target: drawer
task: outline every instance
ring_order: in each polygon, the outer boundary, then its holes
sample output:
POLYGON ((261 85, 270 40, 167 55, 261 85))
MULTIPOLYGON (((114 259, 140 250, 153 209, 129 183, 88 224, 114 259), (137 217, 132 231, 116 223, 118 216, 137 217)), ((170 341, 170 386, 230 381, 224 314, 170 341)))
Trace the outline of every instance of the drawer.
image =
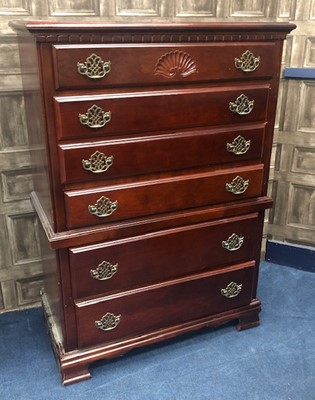
POLYGON ((154 131, 207 126, 258 121, 266 121, 266 108, 270 84, 261 84, 256 86, 234 87, 211 87, 207 88, 159 91, 116 93, 98 95, 54 97, 56 116, 56 125, 59 139, 65 139, 79 137, 92 137, 121 134, 125 134, 133 132, 150 132, 154 131))
POLYGON ((65 192, 66 215, 66 221, 68 229, 84 226, 99 224, 162 213, 204 206, 258 196, 262 195, 263 165, 259 164, 253 166, 214 171, 205 173, 176 176, 157 180, 153 180, 103 187, 91 190, 71 191, 65 192))
POLYGON ((167 282, 167 283, 121 293, 102 298, 76 304, 77 334, 79 348, 117 340, 122 340, 129 337, 142 334, 163 328, 187 322, 249 304, 252 299, 252 290, 254 282, 254 263, 246 263, 223 271, 216 271, 197 275, 167 282))
POLYGON ((124 139, 78 143, 65 143, 59 144, 59 148, 61 179, 63 183, 103 180, 107 178, 113 178, 192 168, 201 167, 221 163, 228 163, 249 160, 260 160, 265 128, 264 124, 230 128, 201 130, 144 137, 136 137, 124 139))
POLYGON ((103 88, 115 86, 161 84, 226 80, 233 79, 248 79, 262 77, 271 77, 276 67, 272 53, 275 48, 275 43, 251 43, 247 43, 185 44, 176 44, 166 45, 152 44, 136 45, 128 44, 112 45, 108 44, 90 45, 85 44, 75 45, 52 45, 55 76, 55 83, 56 89, 103 88))
POLYGON ((69 256, 74 298, 84 298, 133 288, 204 271, 211 268, 254 259, 255 242, 260 239, 257 235, 257 214, 248 215, 166 230, 120 240, 112 241, 94 245, 69 249, 69 256))

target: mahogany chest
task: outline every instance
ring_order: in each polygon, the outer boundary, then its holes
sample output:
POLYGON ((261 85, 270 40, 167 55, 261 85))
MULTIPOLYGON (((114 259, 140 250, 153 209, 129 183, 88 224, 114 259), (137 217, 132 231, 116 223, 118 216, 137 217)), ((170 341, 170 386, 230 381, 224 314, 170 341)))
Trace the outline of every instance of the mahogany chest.
POLYGON ((256 296, 264 212, 273 203, 267 195, 268 178, 283 41, 294 25, 284 23, 134 24, 35 23, 11 24, 18 34, 24 78, 25 100, 31 151, 34 167, 34 191, 31 197, 41 224, 45 282, 42 297, 53 347, 65 385, 90 377, 88 366, 95 360, 117 356, 137 347, 163 340, 206 326, 216 326, 235 319, 239 330, 259 325, 260 302, 256 296))

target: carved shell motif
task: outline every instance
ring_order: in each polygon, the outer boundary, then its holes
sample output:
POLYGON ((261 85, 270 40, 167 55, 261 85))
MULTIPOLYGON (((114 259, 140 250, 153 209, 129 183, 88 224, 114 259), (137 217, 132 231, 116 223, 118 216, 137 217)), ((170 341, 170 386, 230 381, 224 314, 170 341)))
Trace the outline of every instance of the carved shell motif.
POLYGON ((179 74, 182 77, 186 77, 194 73, 197 73, 198 71, 196 63, 192 57, 188 53, 178 50, 174 50, 176 51, 169 52, 161 56, 157 62, 155 66, 154 75, 161 75, 167 78, 172 78, 179 74))

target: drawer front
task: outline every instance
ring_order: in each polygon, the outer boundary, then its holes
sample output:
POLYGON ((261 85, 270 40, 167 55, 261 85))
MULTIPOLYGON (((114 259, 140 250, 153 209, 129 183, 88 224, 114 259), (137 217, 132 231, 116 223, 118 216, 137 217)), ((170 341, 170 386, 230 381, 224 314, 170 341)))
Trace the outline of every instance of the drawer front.
POLYGON ((169 282, 164 285, 158 285, 106 297, 101 299, 83 303, 76 303, 76 309, 78 344, 79 348, 117 340, 122 340, 129 337, 160 329, 164 327, 176 325, 249 304, 252 298, 252 291, 254 280, 254 263, 239 265, 223 273, 215 272, 197 275, 189 278, 169 282))
POLYGON ((274 43, 259 44, 255 43, 216 43, 218 44, 170 45, 108 45, 53 45, 53 55, 55 74, 55 84, 57 89, 86 88, 99 88, 103 87, 152 84, 207 81, 217 81, 221 79, 247 79, 272 76, 275 67, 272 54, 275 47, 274 43))
POLYGON ((262 195, 263 164, 253 166, 206 173, 172 177, 167 179, 139 182, 131 184, 112 186, 90 190, 65 192, 67 226, 69 229, 83 226, 92 225, 162 213, 203 206, 258 196, 262 195))
POLYGON ((221 124, 260 121, 266 120, 266 108, 270 84, 262 84, 258 86, 209 88, 143 92, 117 93, 112 94, 76 97, 54 97, 58 137, 62 139, 80 137, 92 137, 150 131, 209 126, 221 124))
POLYGON ((109 178, 138 175, 164 171, 185 169, 206 166, 221 163, 226 163, 250 160, 259 160, 261 156, 262 146, 264 135, 264 124, 234 129, 228 129, 204 130, 147 137, 137 137, 130 139, 126 139, 102 141, 92 143, 88 142, 75 144, 59 144, 62 183, 66 183, 102 180, 109 178))
POLYGON ((153 233, 131 238, 83 247, 69 249, 69 255, 74 298, 81 298, 99 295, 121 290, 125 290, 203 271, 215 266, 226 265, 254 259, 255 241, 259 240, 257 236, 257 213, 244 216, 210 222, 153 233))

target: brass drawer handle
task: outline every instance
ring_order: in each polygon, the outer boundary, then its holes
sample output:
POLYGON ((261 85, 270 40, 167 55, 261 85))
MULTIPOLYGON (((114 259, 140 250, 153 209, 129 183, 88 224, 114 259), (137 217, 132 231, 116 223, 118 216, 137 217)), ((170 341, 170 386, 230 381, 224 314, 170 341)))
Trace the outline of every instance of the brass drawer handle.
POLYGON ((111 112, 109 111, 105 112, 102 108, 99 107, 94 104, 93 106, 89 108, 85 114, 79 114, 78 116, 79 120, 82 125, 86 125, 91 128, 94 129, 98 129, 104 127, 111 119, 111 112))
POLYGON ((233 143, 227 143, 227 151, 232 153, 236 155, 242 155, 246 153, 249 149, 251 144, 251 140, 246 140, 243 136, 239 135, 231 142, 233 143))
POLYGON ((238 284, 234 282, 230 282, 225 289, 221 289, 221 295, 222 295, 228 298, 233 298, 237 296, 241 292, 242 288, 242 284, 238 284))
POLYGON ((240 176, 236 176, 232 181, 231 183, 226 183, 226 190, 236 195, 238 195, 244 193, 247 189, 249 185, 249 179, 247 180, 245 180, 241 177, 240 176))
POLYGON ((101 262, 96 269, 91 269, 90 272, 91 277, 97 280, 101 281, 110 279, 115 275, 118 270, 118 264, 113 265, 106 261, 101 262))
POLYGON ((91 79, 100 79, 110 72, 111 68, 111 62, 109 61, 104 61, 101 57, 94 53, 93 53, 88 57, 86 58, 85 62, 82 63, 78 62, 77 65, 78 72, 82 75, 86 76, 91 79))
POLYGON ((234 233, 227 239, 228 240, 222 241, 222 247, 227 250, 233 252, 231 251, 235 251, 241 248, 244 242, 244 238, 241 234, 240 236, 235 233, 234 233))
POLYGON ((249 99, 246 95, 242 94, 240 96, 239 95, 235 101, 236 102, 229 102, 229 108, 231 112, 236 113, 240 115, 246 115, 250 113, 253 109, 254 105, 254 100, 249 100, 249 99))
POLYGON ((247 50, 240 56, 242 57, 238 58, 235 58, 235 66, 237 69, 241 69, 242 71, 247 73, 255 71, 258 67, 260 63, 260 57, 255 57, 253 53, 251 51, 247 50))
POLYGON ((111 215, 117 210, 118 206, 118 201, 114 201, 112 202, 111 200, 104 196, 102 196, 102 197, 98 199, 96 203, 93 205, 88 205, 88 209, 89 213, 96 216, 101 218, 110 216, 111 215))
POLYGON ((99 321, 95 321, 95 326, 100 329, 104 331, 109 331, 114 329, 117 327, 121 320, 121 315, 114 315, 113 313, 107 312, 99 321))
POLYGON ((113 156, 107 156, 103 153, 99 151, 96 151, 96 152, 92 154, 88 160, 83 159, 82 164, 84 169, 96 174, 98 173, 102 173, 108 170, 113 164, 113 156))

